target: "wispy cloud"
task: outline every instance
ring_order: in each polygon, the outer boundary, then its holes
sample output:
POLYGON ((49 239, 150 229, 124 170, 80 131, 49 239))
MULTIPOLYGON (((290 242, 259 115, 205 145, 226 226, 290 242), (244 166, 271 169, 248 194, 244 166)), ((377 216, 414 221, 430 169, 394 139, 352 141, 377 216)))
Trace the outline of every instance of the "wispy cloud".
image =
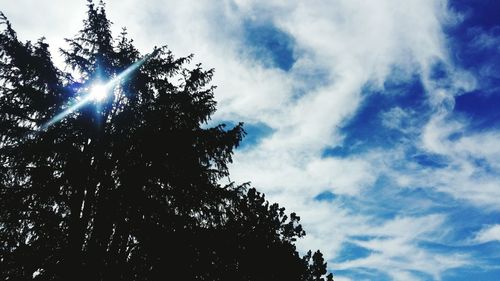
POLYGON ((494 225, 488 226, 482 229, 478 232, 474 238, 474 241, 478 243, 485 243, 489 242, 500 241, 500 224, 496 224, 494 225))

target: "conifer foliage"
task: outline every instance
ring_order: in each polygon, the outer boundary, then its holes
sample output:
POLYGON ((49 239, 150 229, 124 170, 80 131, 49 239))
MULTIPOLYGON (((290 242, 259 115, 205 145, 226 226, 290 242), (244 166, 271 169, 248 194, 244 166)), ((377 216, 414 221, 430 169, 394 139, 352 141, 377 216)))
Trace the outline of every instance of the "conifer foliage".
POLYGON ((320 251, 300 257, 293 242, 305 234, 295 213, 286 216, 284 209, 267 201, 263 195, 247 185, 221 184, 221 180, 229 175, 227 164, 231 162, 232 152, 244 135, 242 123, 228 130, 223 124, 210 128, 206 125, 216 108, 213 94, 216 87, 209 85, 214 71, 191 64, 192 56, 175 58, 166 47, 156 48, 151 54, 141 55, 124 31, 117 39, 113 39, 103 4, 95 5, 89 0, 87 16, 83 23, 83 29, 72 39, 67 40, 69 47, 61 51, 67 66, 63 71, 54 66, 44 38, 35 43, 21 42, 5 16, 0 14, 0 153, 0 280, 315 280, 332 280, 331 274, 327 276, 326 265, 320 251), (113 87, 111 94, 102 101, 91 101, 51 126, 44 127, 53 117, 81 99, 95 83, 109 81, 136 62, 146 57, 145 63, 113 87))

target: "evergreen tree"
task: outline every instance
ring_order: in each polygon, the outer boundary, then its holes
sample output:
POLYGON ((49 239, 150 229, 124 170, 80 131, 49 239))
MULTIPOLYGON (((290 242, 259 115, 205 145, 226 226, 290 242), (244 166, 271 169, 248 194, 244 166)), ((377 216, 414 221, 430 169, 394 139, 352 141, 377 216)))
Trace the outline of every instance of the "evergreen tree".
POLYGON ((231 160, 232 152, 245 134, 241 123, 228 130, 223 124, 210 128, 203 128, 215 110, 214 87, 210 83, 214 70, 204 70, 200 64, 191 65, 192 56, 175 58, 166 47, 157 48, 150 54, 142 56, 124 31, 117 39, 113 39, 103 4, 95 5, 89 0, 87 16, 82 29, 75 38, 67 40, 70 48, 62 50, 69 72, 58 69, 52 62, 47 43, 42 39, 35 43, 20 42, 5 16, 0 14, 0 22, 4 27, 0 37, 0 279, 7 280, 312 280, 332 280, 331 274, 326 276, 326 265, 320 252, 300 257, 293 242, 305 234, 296 214, 285 215, 284 208, 269 203, 262 194, 247 185, 222 185, 220 180, 229 175, 227 165, 231 160), (102 101, 91 100, 58 122, 50 123, 53 117, 81 100, 97 81, 105 82, 114 79, 131 65, 142 60, 143 64, 129 75, 121 78, 102 101))

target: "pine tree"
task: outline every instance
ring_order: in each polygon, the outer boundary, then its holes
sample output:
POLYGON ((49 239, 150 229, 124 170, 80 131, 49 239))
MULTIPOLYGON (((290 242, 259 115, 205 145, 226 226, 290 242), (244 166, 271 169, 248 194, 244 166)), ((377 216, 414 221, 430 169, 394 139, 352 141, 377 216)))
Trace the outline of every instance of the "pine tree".
POLYGON ((227 164, 231 162, 231 155, 245 134, 241 123, 229 129, 223 124, 210 128, 204 128, 217 107, 213 98, 215 87, 210 85, 214 70, 203 70, 200 64, 191 65, 193 55, 177 58, 165 47, 155 48, 151 54, 141 55, 124 30, 117 39, 113 39, 103 4, 95 5, 89 0, 87 16, 82 29, 62 52, 69 71, 63 71, 54 66, 44 38, 34 44, 30 42, 21 43, 4 14, 0 14, 0 22, 5 28, 0 36, 0 279, 6 280, 332 280, 331 274, 326 276, 326 264, 319 252, 301 257, 293 243, 305 234, 295 213, 286 216, 284 208, 269 203, 262 194, 245 184, 221 184, 221 180, 229 175, 227 164), (144 63, 113 85, 109 95, 101 101, 91 100, 57 122, 52 122, 54 116, 83 99, 94 83, 112 80, 138 60, 144 63))

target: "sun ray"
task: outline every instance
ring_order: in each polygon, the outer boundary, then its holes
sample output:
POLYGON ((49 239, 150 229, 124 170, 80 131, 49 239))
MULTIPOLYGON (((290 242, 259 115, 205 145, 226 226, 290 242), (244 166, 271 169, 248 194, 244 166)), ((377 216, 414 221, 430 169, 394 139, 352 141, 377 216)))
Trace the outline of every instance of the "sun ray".
POLYGON ((60 121, 80 108, 89 102, 93 101, 100 102, 104 100, 112 89, 119 83, 119 81, 125 78, 147 61, 149 58, 155 55, 156 51, 151 54, 145 56, 145 57, 129 66, 129 67, 110 80, 104 84, 96 84, 91 87, 89 93, 83 97, 74 104, 55 116, 50 120, 46 123, 39 127, 38 131, 43 131, 47 129, 54 124, 60 121))

